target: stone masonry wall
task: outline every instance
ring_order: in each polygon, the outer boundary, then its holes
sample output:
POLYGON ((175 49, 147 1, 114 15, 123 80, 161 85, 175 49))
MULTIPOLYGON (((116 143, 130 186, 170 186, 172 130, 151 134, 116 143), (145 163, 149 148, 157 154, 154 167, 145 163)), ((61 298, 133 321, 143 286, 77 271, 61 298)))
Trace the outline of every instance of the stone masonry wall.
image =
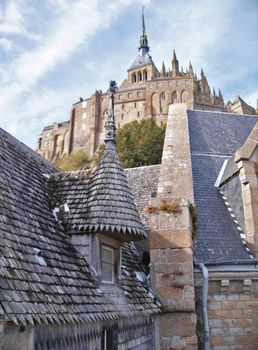
POLYGON ((150 265, 151 285, 161 301, 163 309, 159 322, 160 336, 160 350, 171 350, 175 349, 186 350, 197 350, 197 344, 194 283, 193 274, 193 265, 192 232, 189 204, 193 199, 191 164, 187 113, 186 112, 186 104, 170 106, 168 119, 158 186, 157 197, 151 199, 148 209, 150 217, 150 265))
MULTIPOLYGON (((224 276, 213 276, 211 272, 210 275, 208 301, 208 312, 210 332, 210 340, 211 350, 258 350, 258 276, 242 273, 232 273, 228 277, 224 272, 224 276)), ((196 275, 196 295, 197 299, 198 331, 199 345, 198 349, 203 349, 203 326, 201 304, 201 287, 202 283, 200 274, 196 275)))

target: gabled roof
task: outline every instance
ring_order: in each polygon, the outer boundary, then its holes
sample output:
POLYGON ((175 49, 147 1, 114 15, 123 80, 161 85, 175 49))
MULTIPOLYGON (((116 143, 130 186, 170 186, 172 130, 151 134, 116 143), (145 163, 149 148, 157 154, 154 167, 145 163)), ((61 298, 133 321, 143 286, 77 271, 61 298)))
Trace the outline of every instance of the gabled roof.
MULTIPOLYGON (((224 189, 220 190, 214 186, 224 161, 230 159, 234 153, 242 146, 258 119, 258 117, 223 113, 188 110, 189 131, 192 163, 193 181, 195 203, 198 215, 197 224, 196 253, 195 258, 196 262, 203 262, 207 263, 252 261, 252 259, 242 240, 234 212, 226 203, 224 189)), ((228 168, 228 175, 234 175, 236 168, 232 166, 228 168)), ((229 166, 233 161, 229 160, 229 166)))
MULTIPOLYGON (((41 157, 7 133, 0 129, 0 233, 0 320, 11 320, 17 323, 41 323, 58 322, 62 323, 77 322, 93 322, 99 320, 111 320, 134 315, 149 315, 159 310, 140 281, 137 280, 135 269, 142 269, 137 263, 138 259, 132 252, 130 244, 124 245, 122 258, 123 266, 129 266, 122 269, 122 287, 119 291, 119 302, 97 287, 87 262, 75 249, 67 236, 55 219, 46 189, 49 174, 56 174, 57 169, 41 157)), ((73 181, 70 193, 77 187, 84 185, 84 179, 81 174, 78 181, 73 181)), ((60 185, 68 186, 69 173, 60 185)), ((62 193, 60 186, 57 191, 57 195, 62 193)), ((82 200, 79 196, 73 202, 82 200)))

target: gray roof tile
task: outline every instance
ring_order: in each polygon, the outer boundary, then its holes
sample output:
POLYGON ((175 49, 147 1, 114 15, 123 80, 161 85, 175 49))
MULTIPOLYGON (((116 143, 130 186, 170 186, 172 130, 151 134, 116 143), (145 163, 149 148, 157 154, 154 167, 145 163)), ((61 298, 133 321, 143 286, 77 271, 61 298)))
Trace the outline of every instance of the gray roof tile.
MULTIPOLYGON (((1 283, 0 294, 0 318, 12 320, 17 323, 38 322, 91 322, 103 319, 111 319, 127 316, 126 311, 131 315, 143 314, 143 306, 145 306, 144 314, 148 315, 159 310, 151 298, 149 298, 146 290, 133 273, 130 277, 123 273, 121 294, 125 289, 128 293, 118 305, 106 295, 100 292, 96 287, 87 262, 76 251, 68 238, 58 224, 52 212, 46 189, 47 179, 45 173, 51 174, 56 173, 57 169, 34 152, 4 131, 0 128, 0 214, 0 279, 1 283)), ((135 269, 132 260, 137 264, 137 259, 132 252, 129 243, 123 247, 123 264, 129 264, 130 268, 135 269)), ((77 180, 72 182, 73 189, 68 187, 71 175, 63 175, 65 185, 71 193, 76 186, 83 188, 88 179, 80 175, 77 180)), ((57 187, 57 196, 62 194, 61 187, 57 187)), ((75 200, 82 201, 79 195, 75 200)))
MULTIPOLYGON (((233 155, 236 150, 242 146, 258 119, 256 116, 240 116, 233 114, 213 112, 197 111, 190 110, 188 114, 193 176, 194 195, 198 216, 197 222, 196 253, 195 258, 196 262, 216 263, 223 262, 251 261, 251 258, 242 241, 233 218, 230 214, 219 190, 214 185, 223 164, 224 160, 233 155)), ((237 170, 233 167, 229 167, 231 172, 237 170)))

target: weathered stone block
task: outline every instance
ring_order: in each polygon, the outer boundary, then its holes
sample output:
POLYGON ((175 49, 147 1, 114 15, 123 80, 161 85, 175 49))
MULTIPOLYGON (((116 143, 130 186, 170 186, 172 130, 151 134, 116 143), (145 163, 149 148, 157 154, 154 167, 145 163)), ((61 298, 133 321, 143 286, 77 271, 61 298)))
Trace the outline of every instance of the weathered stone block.
POLYGON ((160 249, 173 248, 191 248, 192 244, 191 231, 188 229, 179 229, 175 231, 165 230, 164 230, 160 232, 156 231, 151 231, 150 234, 150 250, 160 249))
POLYGON ((175 336, 182 337, 190 337, 195 336, 196 324, 196 315, 193 313, 165 313, 167 314, 162 314, 160 320, 160 328, 161 336, 164 337, 171 337, 175 336))

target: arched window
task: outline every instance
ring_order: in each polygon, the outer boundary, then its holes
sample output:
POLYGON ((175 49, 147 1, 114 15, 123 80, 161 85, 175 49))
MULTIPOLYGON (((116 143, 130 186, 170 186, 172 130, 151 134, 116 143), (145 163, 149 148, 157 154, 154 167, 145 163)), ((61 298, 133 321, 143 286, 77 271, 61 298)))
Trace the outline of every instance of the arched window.
POLYGON ((142 73, 140 72, 138 72, 138 81, 142 81, 142 73))
POLYGON ((161 94, 161 100, 166 100, 166 94, 167 93, 163 92, 161 94))
POLYGON ((147 80, 147 72, 145 69, 143 72, 143 79, 144 81, 147 80))
POLYGON ((132 82, 135 83, 136 81, 136 73, 133 73, 132 76, 132 82))
POLYGON ((172 103, 175 103, 177 99, 177 93, 175 90, 172 94, 172 103))

